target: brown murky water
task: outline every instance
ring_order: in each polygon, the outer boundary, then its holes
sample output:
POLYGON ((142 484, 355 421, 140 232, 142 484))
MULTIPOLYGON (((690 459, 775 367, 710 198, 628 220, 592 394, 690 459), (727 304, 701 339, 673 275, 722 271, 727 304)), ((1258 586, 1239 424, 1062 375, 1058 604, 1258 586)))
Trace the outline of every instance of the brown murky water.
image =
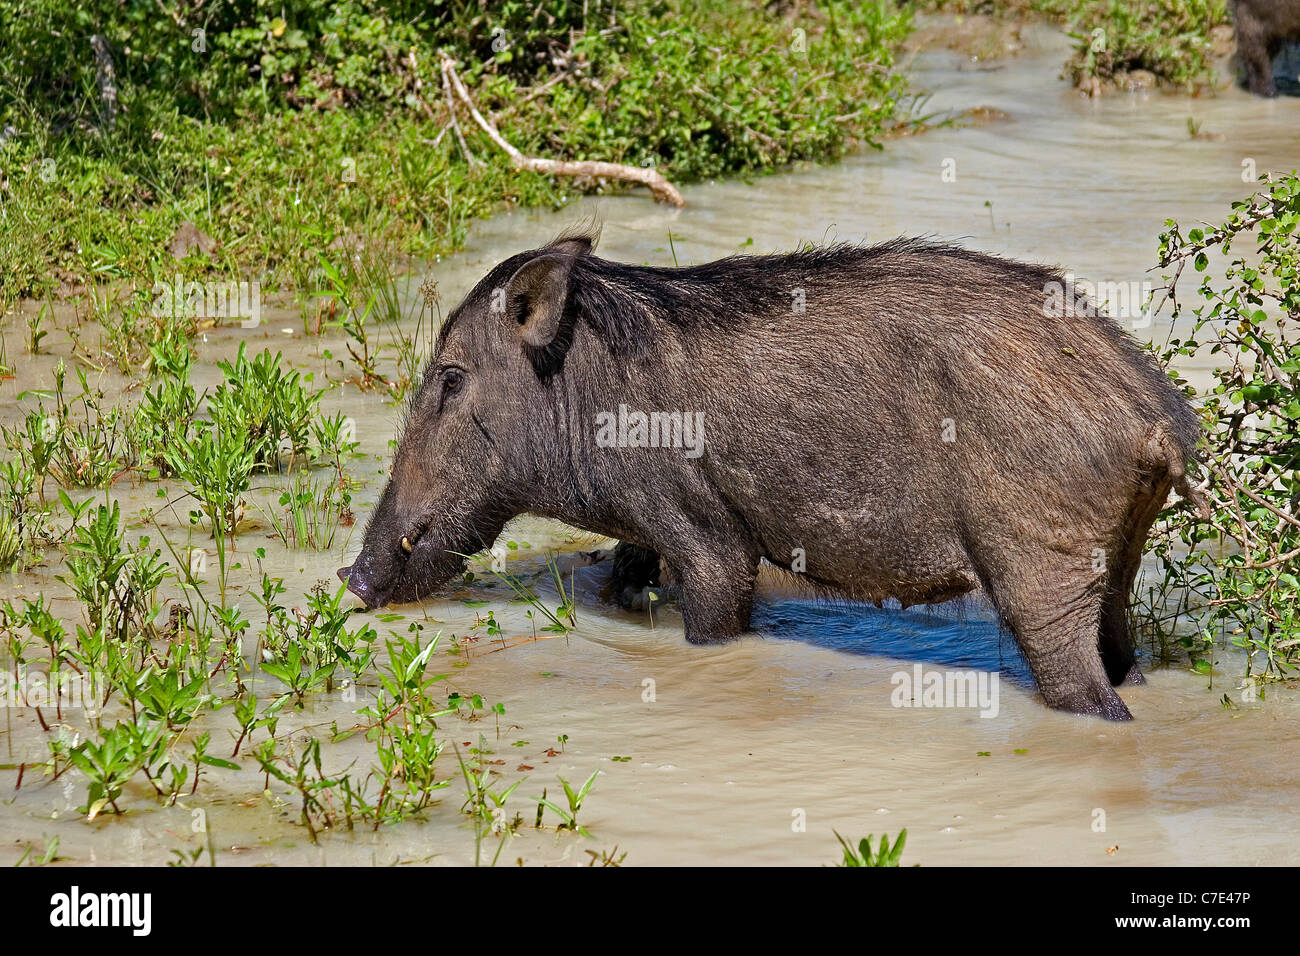
MULTIPOLYGON (((1181 665, 1147 668, 1149 686, 1120 689, 1137 719, 1125 726, 1055 714, 1039 704, 1020 653, 977 603, 900 611, 819 603, 767 586, 755 616, 757 635, 723 648, 688 647, 672 606, 648 615, 618 612, 599 601, 603 568, 585 566, 575 552, 601 543, 570 529, 522 518, 507 535, 530 546, 511 568, 532 575, 548 550, 564 551, 579 591, 579 627, 571 636, 516 643, 532 626, 498 589, 476 589, 503 624, 510 646, 479 641, 464 668, 446 656, 449 687, 506 704, 505 717, 445 723, 448 737, 463 745, 485 736, 503 786, 527 775, 509 806, 531 824, 537 795, 601 772, 580 816, 593 838, 522 828, 501 854, 506 862, 587 863, 586 850, 621 848, 629 864, 834 862, 838 855, 832 830, 854 837, 908 828, 907 862, 938 864, 1297 864, 1300 694, 1272 687, 1265 701, 1223 707, 1244 667, 1236 651, 1220 649, 1213 684, 1181 665), (996 717, 973 708, 895 707, 893 676, 927 670, 976 670, 999 675, 996 717)), ((1032 28, 1024 55, 986 67, 949 52, 925 53, 917 63, 915 82, 936 92, 926 110, 990 109, 995 120, 894 141, 838 165, 687 189, 688 209, 672 212, 632 196, 588 202, 558 213, 515 213, 476 225, 466 252, 429 270, 450 303, 496 262, 594 211, 604 224, 601 253, 608 258, 666 264, 696 262, 740 251, 786 250, 801 242, 930 233, 1015 257, 1059 263, 1094 281, 1150 282, 1157 233, 1165 219, 1217 221, 1246 192, 1242 168, 1291 169, 1300 157, 1300 100, 1259 101, 1235 89, 1202 99, 1142 93, 1085 101, 1056 78, 1064 53, 1059 33, 1032 28)), ((84 782, 0 774, 0 865, 54 835, 70 863, 160 864, 174 848, 195 847, 194 811, 203 810, 221 864, 471 863, 475 841, 458 809, 465 793, 458 778, 422 822, 326 834, 313 846, 290 803, 262 793, 262 777, 246 757, 241 772, 211 770, 196 795, 169 809, 134 785, 125 798, 126 816, 83 823, 84 782)), ((199 345, 198 385, 216 382, 215 361, 233 355, 239 341, 279 350, 322 383, 324 348, 341 355, 340 342, 305 337, 298 313, 268 310, 259 330, 213 329, 199 345)), ((400 409, 346 386, 324 399, 327 412, 342 408, 355 418, 366 459, 351 469, 367 481, 354 504, 363 519, 379 490, 400 409)), ((299 596, 356 552, 360 528, 330 553, 288 552, 254 523, 238 539, 242 554, 267 547, 266 567, 299 596)), ((360 703, 318 694, 300 714, 285 710, 281 734, 325 736, 332 722, 350 728, 370 688, 361 687, 360 703)), ((28 711, 9 710, 0 762, 41 761, 46 740, 28 711)), ((20 360, 17 378, 0 388, 4 417, 13 418, 17 393, 45 381, 66 343, 55 333, 47 356, 20 360)), ((469 635, 476 611, 459 599, 430 602, 426 633, 469 635)), ((49 566, 0 586, 2 595, 67 594, 49 566)), ((326 749, 331 766, 370 766, 374 748, 358 736, 326 749)), ((115 488, 128 511, 157 503, 154 485, 115 488)), ((229 753, 223 716, 209 715, 216 754, 229 753)), ((233 575, 233 601, 252 603, 246 570, 233 575)), ((1137 335, 1164 337, 1168 325, 1134 318, 1137 335)), ((181 520, 163 516, 164 531, 185 542, 181 520)), ((407 607, 401 620, 375 626, 402 629, 423 612, 407 607)), ((73 619, 76 604, 63 596, 56 606, 73 619)), ((86 726, 75 711, 66 719, 73 732, 86 726)), ((448 752, 442 775, 457 773, 448 752)))

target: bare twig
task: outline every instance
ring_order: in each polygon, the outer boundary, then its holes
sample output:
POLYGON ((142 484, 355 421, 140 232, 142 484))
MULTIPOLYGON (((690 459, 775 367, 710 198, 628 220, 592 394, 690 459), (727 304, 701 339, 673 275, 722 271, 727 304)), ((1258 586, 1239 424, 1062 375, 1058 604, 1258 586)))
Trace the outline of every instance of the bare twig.
POLYGON ((118 109, 117 89, 114 64, 107 38, 101 34, 96 34, 91 37, 91 45, 96 65, 96 82, 99 88, 101 103, 101 126, 111 129, 114 125, 118 109))
MULTIPOLYGON (((526 156, 504 138, 497 128, 478 111, 455 70, 454 61, 445 54, 441 55, 444 84, 450 83, 476 123, 492 141, 510 157, 515 167, 543 174, 610 179, 636 183, 647 186, 658 200, 681 208, 686 202, 678 190, 655 169, 600 161, 565 161, 526 156)), ((458 126, 455 131, 460 135, 458 126)))
MULTIPOLYGON (((478 165, 478 161, 470 151, 463 136, 456 117, 455 105, 448 79, 448 62, 444 56, 442 67, 442 84, 450 118, 450 123, 461 148, 470 166, 473 167, 478 165)), ((459 78, 457 84, 459 88, 459 78)))

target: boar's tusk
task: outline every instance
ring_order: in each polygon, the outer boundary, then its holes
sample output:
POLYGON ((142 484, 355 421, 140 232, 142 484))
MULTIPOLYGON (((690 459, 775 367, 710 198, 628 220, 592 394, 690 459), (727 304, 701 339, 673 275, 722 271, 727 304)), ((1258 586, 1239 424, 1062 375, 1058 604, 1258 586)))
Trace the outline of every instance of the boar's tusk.
POLYGON ((401 546, 405 552, 410 553, 413 551, 413 547, 408 537, 404 536, 401 540, 401 546))

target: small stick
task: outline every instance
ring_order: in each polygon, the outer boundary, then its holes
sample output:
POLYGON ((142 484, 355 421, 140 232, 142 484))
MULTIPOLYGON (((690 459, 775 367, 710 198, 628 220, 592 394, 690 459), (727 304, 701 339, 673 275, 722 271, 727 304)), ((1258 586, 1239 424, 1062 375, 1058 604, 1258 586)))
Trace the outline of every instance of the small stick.
POLYGON ((545 174, 612 179, 636 183, 647 186, 658 201, 665 202, 679 208, 685 206, 685 201, 679 191, 655 169, 600 161, 564 161, 526 156, 504 138, 496 127, 479 113, 455 70, 453 60, 441 53, 444 84, 449 80, 476 123, 500 149, 508 154, 516 168, 545 174))
POLYGON ((450 123, 461 148, 465 155, 470 166, 475 168, 479 162, 469 149, 457 121, 454 101, 448 79, 448 65, 445 58, 442 65, 442 83, 450 117, 450 123))

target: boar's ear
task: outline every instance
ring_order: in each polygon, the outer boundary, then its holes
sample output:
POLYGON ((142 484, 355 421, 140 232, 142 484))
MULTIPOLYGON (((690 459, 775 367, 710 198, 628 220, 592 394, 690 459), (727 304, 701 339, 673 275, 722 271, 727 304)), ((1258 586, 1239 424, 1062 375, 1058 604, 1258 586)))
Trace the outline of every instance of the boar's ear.
POLYGON ((519 325, 523 340, 532 347, 542 349, 550 345, 560 331, 568 297, 568 287, 574 256, 570 254, 547 252, 532 259, 516 271, 507 284, 507 299, 510 304, 510 313, 519 325))
POLYGON ((593 239, 589 236, 578 235, 559 239, 550 244, 545 251, 549 253, 554 253, 576 257, 586 256, 591 254, 593 247, 593 239))

